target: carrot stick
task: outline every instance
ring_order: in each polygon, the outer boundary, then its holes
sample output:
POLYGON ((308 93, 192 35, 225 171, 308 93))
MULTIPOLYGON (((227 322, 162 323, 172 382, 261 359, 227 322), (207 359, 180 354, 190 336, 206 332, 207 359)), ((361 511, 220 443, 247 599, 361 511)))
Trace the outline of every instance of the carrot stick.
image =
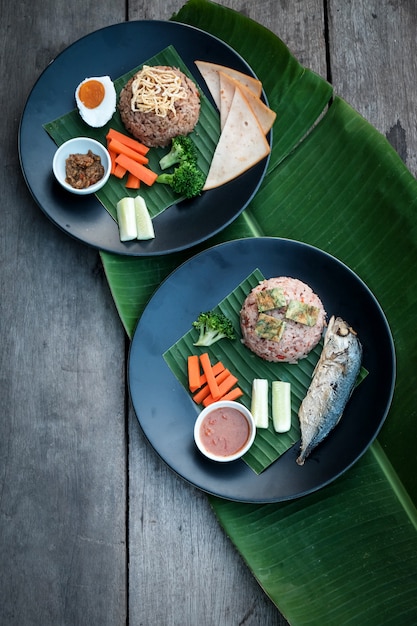
POLYGON ((146 146, 140 142, 114 129, 110 128, 107 133, 106 138, 109 141, 115 139, 134 150, 144 155, 149 151, 149 147, 146 146))
POLYGON ((205 384, 193 397, 194 402, 196 402, 196 404, 201 404, 206 397, 210 395, 210 389, 208 385, 209 384, 205 384))
POLYGON ((211 403, 220 399, 223 399, 223 396, 228 393, 237 382, 239 380, 233 374, 229 374, 223 381, 222 383, 218 385, 219 396, 215 398, 212 394, 208 395, 203 401, 203 406, 206 406, 211 403))
POLYGON ((216 376, 215 377, 216 382, 219 387, 219 391, 221 391, 220 387, 227 378, 231 375, 230 371, 226 368, 216 376))
POLYGON ((119 154, 116 159, 116 163, 124 167, 128 171, 134 175, 150 187, 154 183, 158 175, 144 165, 133 160, 129 157, 123 154, 119 154))
MULTIPOLYGON (((201 404, 206 397, 210 395, 210 388, 208 384, 204 384, 198 392, 193 396, 193 400, 198 404, 201 404)), ((215 377, 218 386, 230 375, 230 371, 224 367, 215 377)), ((212 366, 213 373, 217 370, 216 365, 212 366)), ((203 373, 200 377, 200 380, 207 377, 203 373)))
MULTIPOLYGON (((212 369, 214 374, 216 377, 222 372, 226 369, 225 368, 222 362, 220 360, 213 365, 212 364, 212 369)), ((201 387, 203 385, 207 382, 206 376, 203 372, 200 376, 201 387)))
POLYGON ((126 180, 125 186, 126 188, 135 189, 139 189, 140 187, 140 181, 137 177, 130 173, 128 173, 127 182, 126 180))
MULTIPOLYGON (((218 401, 228 400, 230 400, 228 401, 235 400, 243 395, 243 391, 238 387, 234 387, 234 388, 230 390, 230 391, 219 398, 218 401)), ((205 407, 215 402, 210 396, 208 396, 204 399, 203 404, 204 408, 205 407)))
POLYGON ((116 165, 116 159, 117 153, 113 152, 109 150, 110 157, 111 161, 111 174, 115 174, 114 173, 117 163, 116 165))
POLYGON ((117 163, 117 159, 113 174, 118 178, 123 178, 123 177, 126 173, 126 168, 121 165, 117 163))
POLYGON ((147 164, 149 162, 149 158, 125 145, 116 139, 113 139, 108 142, 108 150, 116 153, 117 154, 124 154, 134 160, 138 162, 143 164, 147 164))
POLYGON ((227 377, 219 384, 219 391, 221 396, 225 395, 238 381, 237 377, 233 374, 229 373, 227 377))
POLYGON ((206 375, 207 383, 210 389, 211 396, 216 400, 220 397, 219 387, 215 377, 213 373, 212 367, 209 356, 207 352, 200 354, 200 362, 203 369, 204 374, 206 375))
POLYGON ((190 391, 193 392, 201 387, 200 376, 200 368, 199 359, 198 355, 189 355, 187 360, 188 374, 188 383, 190 391))
POLYGON ((243 392, 239 387, 235 387, 221 398, 223 400, 235 400, 242 396, 243 392))

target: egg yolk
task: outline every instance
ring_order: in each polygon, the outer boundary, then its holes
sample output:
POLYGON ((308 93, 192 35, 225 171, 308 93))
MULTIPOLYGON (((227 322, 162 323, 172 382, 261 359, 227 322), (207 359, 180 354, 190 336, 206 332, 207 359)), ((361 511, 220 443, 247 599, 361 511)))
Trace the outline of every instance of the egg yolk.
POLYGON ((96 80, 89 80, 80 86, 78 94, 79 98, 86 108, 93 109, 100 105, 104 98, 105 92, 104 87, 102 83, 96 80))

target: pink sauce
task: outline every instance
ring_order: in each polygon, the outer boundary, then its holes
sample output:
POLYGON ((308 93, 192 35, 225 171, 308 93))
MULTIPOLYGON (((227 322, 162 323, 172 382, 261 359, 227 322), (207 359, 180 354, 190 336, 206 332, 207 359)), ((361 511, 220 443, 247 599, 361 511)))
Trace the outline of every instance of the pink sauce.
POLYGON ((206 450, 212 454, 225 457, 233 455, 242 449, 248 440, 250 433, 250 428, 246 417, 239 410, 232 408, 227 407, 223 408, 217 408, 207 414, 203 420, 200 427, 200 435, 201 441, 206 450))

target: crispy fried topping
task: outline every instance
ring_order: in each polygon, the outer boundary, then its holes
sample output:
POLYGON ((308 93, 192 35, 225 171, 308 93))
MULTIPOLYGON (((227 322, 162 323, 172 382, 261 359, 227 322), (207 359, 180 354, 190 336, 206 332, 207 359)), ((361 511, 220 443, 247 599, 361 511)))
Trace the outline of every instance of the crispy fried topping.
POLYGON ((175 103, 179 100, 187 98, 187 92, 185 88, 182 84, 181 76, 172 69, 168 69, 144 65, 142 69, 138 74, 132 84, 132 94, 131 105, 132 111, 138 111, 147 113, 152 112, 161 117, 166 117, 171 110, 176 115, 175 103))

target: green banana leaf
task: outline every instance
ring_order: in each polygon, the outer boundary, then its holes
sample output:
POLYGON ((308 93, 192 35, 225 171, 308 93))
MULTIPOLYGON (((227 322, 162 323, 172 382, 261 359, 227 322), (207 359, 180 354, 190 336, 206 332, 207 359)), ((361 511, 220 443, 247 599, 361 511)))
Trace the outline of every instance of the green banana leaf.
MULTIPOLYGON (((329 252, 351 267, 369 286, 384 309, 394 337, 397 359, 397 380, 393 403, 385 424, 375 442, 355 466, 323 490, 294 501, 263 505, 240 504, 210 496, 210 503, 224 529, 267 594, 291 624, 311 625, 358 624, 417 624, 417 474, 414 467, 414 448, 417 395, 414 369, 416 349, 415 318, 417 250, 417 182, 384 137, 339 97, 331 100, 332 88, 321 78, 301 66, 277 37, 245 16, 205 0, 190 0, 173 19, 199 27, 226 41, 248 61, 263 82, 271 107, 277 111, 272 153, 266 177, 256 197, 236 221, 202 247, 236 238, 269 235, 304 241, 329 252)), ((102 261, 120 317, 130 338, 149 297, 171 270, 203 247, 178 254, 150 259, 130 259, 102 253, 102 261)))
MULTIPOLYGON (((274 430, 271 417, 269 427, 265 429, 258 429, 253 445, 244 457, 247 464, 258 474, 263 471, 300 439, 300 429, 298 415, 298 409, 310 383, 312 374, 322 348, 320 344, 304 359, 296 366, 283 363, 270 363, 248 358, 247 350, 241 340, 242 336, 239 327, 239 313, 246 295, 265 278, 258 268, 256 269, 213 309, 222 313, 232 321, 236 335, 234 341, 224 340, 220 341, 210 347, 210 357, 213 363, 219 361, 233 373, 238 375, 238 384, 244 395, 238 400, 250 410, 252 382, 253 378, 264 378, 268 380, 284 380, 292 384, 292 407, 291 428, 287 433, 277 434, 274 430)), ((188 392, 186 369, 187 357, 191 354, 202 354, 208 348, 197 348, 193 346, 197 334, 195 329, 191 329, 164 353, 163 357, 174 374, 188 392)), ((271 394, 269 394, 269 416, 271 416, 271 394)))

